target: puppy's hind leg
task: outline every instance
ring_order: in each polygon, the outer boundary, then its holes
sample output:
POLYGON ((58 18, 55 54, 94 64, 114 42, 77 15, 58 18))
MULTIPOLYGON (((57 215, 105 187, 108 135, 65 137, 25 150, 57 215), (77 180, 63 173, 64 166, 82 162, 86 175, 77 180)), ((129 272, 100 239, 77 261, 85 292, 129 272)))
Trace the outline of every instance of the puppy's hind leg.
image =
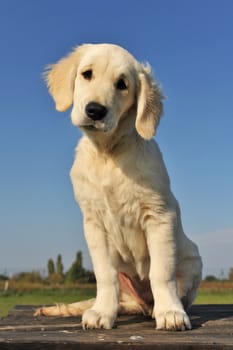
POLYGON ((152 315, 154 301, 153 300, 153 296, 151 291, 150 284, 149 280, 141 281, 136 275, 135 278, 131 278, 124 273, 119 273, 120 289, 120 300, 118 310, 118 314, 127 314, 131 315, 135 314, 152 315))
POLYGON ((183 305, 186 310, 190 307, 194 300, 196 296, 198 289, 200 283, 202 278, 202 261, 200 256, 196 245, 185 236, 185 245, 183 250, 178 261, 177 270, 177 284, 178 294, 183 305))
POLYGON ((41 307, 36 310, 34 314, 35 317, 43 315, 46 316, 60 316, 64 317, 75 316, 81 316, 85 310, 86 310, 93 306, 95 299, 93 299, 95 298, 87 300, 73 303, 69 304, 63 304, 63 303, 52 306, 45 307, 41 307))

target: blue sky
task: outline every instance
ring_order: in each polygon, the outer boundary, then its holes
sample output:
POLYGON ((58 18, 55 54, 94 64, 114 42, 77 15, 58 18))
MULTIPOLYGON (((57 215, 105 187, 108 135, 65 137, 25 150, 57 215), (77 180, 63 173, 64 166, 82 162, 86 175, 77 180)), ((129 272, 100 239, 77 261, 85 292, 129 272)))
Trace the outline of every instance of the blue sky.
POLYGON ((69 175, 76 143, 82 134, 71 125, 69 114, 56 112, 41 75, 45 66, 58 60, 78 44, 106 42, 119 44, 126 48, 140 60, 150 62, 167 98, 165 102, 165 112, 156 137, 164 156, 171 179, 172 188, 181 205, 184 228, 188 235, 199 244, 205 267, 205 273, 219 274, 221 270, 227 271, 233 264, 233 155, 233 24, 232 20, 233 2, 229 0, 122 0, 112 2, 108 0, 90 1, 68 0, 64 1, 54 0, 0 0, 0 78, 0 121, 0 272, 46 268, 47 258, 54 258, 61 252, 66 269, 71 264, 77 250, 83 250, 85 266, 91 267, 82 232, 82 220, 80 212, 73 198, 69 175))

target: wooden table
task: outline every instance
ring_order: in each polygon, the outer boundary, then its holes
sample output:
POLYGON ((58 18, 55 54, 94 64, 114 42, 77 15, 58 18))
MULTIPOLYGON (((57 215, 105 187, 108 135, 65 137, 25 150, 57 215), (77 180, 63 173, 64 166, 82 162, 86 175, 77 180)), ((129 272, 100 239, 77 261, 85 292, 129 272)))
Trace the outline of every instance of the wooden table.
POLYGON ((224 350, 233 349, 233 305, 193 305, 190 312, 193 327, 192 331, 178 332, 155 331, 154 326, 154 321, 149 318, 141 316, 122 316, 118 317, 115 328, 111 330, 82 330, 79 318, 72 317, 68 318, 52 317, 49 318, 42 316, 35 318, 33 315, 34 307, 30 306, 16 306, 5 319, 0 320, 0 350, 10 349, 20 349, 25 350, 42 349, 61 350, 66 349, 70 350, 79 349, 85 350, 92 349, 112 349, 116 350, 121 349, 140 349, 145 350, 149 349, 172 350, 193 350, 218 349, 224 350))

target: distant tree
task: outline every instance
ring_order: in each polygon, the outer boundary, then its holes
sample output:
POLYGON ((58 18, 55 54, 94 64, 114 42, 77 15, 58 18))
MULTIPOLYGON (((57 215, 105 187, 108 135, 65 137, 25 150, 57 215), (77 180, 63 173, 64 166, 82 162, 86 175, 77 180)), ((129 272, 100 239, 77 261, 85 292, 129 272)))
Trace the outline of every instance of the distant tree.
POLYGON ((229 272, 228 273, 228 279, 231 281, 233 281, 233 268, 230 268, 229 272))
POLYGON ((204 281, 209 282, 217 281, 218 279, 213 275, 207 275, 204 280, 204 281))
POLYGON ((16 274, 12 276, 11 280, 16 281, 24 282, 29 283, 41 283, 43 279, 42 278, 40 272, 36 271, 31 271, 33 272, 23 272, 16 274))
POLYGON ((93 271, 85 270, 85 276, 82 280, 84 281, 82 282, 89 283, 96 283, 96 280, 95 275, 93 271))
POLYGON ((0 281, 5 281, 9 279, 9 277, 8 277, 4 274, 0 274, 0 281))
POLYGON ((83 261, 82 252, 80 251, 78 251, 76 255, 76 259, 72 265, 71 266, 66 275, 66 282, 75 282, 79 279, 85 276, 85 270, 83 267, 83 261))
POLYGON ((63 276, 64 267, 62 262, 62 258, 60 254, 57 256, 56 269, 56 273, 61 276, 63 276))
POLYGON ((47 282, 49 282, 51 284, 60 284, 64 282, 64 273, 63 275, 64 266, 63 268, 62 258, 60 254, 57 257, 56 263, 56 267, 53 260, 51 259, 48 260, 47 269, 48 267, 48 275, 47 282))
POLYGON ((83 267, 83 259, 82 252, 80 251, 78 251, 76 255, 76 259, 77 267, 78 265, 81 270, 83 267))
POLYGON ((50 276, 54 274, 55 272, 55 267, 54 263, 52 259, 49 259, 47 265, 48 271, 48 275, 50 276))

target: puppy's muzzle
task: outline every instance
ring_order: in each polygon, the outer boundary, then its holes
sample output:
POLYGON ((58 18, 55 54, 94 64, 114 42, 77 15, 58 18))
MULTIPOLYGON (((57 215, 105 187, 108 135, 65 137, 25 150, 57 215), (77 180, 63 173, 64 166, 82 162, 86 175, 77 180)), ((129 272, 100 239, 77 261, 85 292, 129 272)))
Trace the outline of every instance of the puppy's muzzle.
POLYGON ((103 119, 106 115, 108 111, 106 107, 105 106, 95 102, 91 102, 87 104, 85 110, 87 116, 94 121, 98 121, 103 119))

